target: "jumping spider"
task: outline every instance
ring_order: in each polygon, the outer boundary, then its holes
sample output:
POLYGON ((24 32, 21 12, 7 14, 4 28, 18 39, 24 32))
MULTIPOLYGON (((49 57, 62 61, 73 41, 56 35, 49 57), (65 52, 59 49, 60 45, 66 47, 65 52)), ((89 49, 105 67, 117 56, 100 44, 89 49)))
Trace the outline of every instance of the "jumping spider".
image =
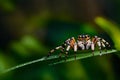
POLYGON ((110 44, 104 39, 100 37, 96 36, 92 37, 92 38, 88 35, 78 35, 78 37, 76 41, 74 37, 72 37, 66 40, 63 44, 59 46, 54 49, 50 50, 50 51, 47 57, 48 57, 53 53, 55 52, 53 51, 60 50, 61 51, 59 55, 60 58, 61 56, 61 54, 64 53, 67 58, 68 54, 68 53, 70 49, 73 49, 74 51, 74 55, 76 60, 76 54, 77 50, 86 50, 91 49, 92 51, 93 57, 94 55, 94 51, 97 45, 100 51, 100 56, 102 55, 101 51, 102 53, 102 48, 105 48, 107 52, 107 48, 111 48, 110 44))

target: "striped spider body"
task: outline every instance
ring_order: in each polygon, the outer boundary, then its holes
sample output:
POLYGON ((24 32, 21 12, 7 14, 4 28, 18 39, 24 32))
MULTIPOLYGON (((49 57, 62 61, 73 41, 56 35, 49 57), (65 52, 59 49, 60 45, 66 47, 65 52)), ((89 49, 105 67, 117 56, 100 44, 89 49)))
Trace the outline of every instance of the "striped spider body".
POLYGON ((111 48, 110 44, 104 39, 97 36, 91 37, 88 35, 78 35, 78 37, 76 41, 74 37, 72 37, 66 40, 63 44, 59 46, 54 49, 50 50, 49 55, 48 53, 48 57, 53 53, 55 52, 53 51, 59 50, 62 52, 58 55, 61 57, 61 54, 64 53, 67 58, 68 53, 70 49, 73 49, 75 54, 74 53, 75 57, 76 60, 76 52, 79 50, 86 50, 91 49, 94 57, 94 51, 97 45, 100 51, 100 55, 102 55, 102 48, 105 48, 107 52, 107 48, 111 48))

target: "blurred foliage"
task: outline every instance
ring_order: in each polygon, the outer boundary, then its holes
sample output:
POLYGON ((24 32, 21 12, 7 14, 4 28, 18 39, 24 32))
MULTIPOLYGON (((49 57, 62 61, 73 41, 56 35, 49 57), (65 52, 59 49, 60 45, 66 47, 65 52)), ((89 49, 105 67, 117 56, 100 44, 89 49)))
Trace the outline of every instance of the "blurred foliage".
POLYGON ((0 72, 4 71, 5 70, 8 68, 13 66, 13 64, 15 64, 14 60, 10 58, 10 57, 5 55, 4 53, 3 55, 1 51, 0 54, 1 52, 0 57, 0 72))
POLYGON ((96 24, 97 24, 103 29, 105 30, 103 31, 106 31, 114 42, 115 44, 116 49, 120 50, 120 36, 119 38, 120 34, 120 28, 114 23, 113 22, 106 19, 102 17, 97 17, 95 20, 96 24))
MULTIPOLYGON (((26 62, 40 58, 46 55, 50 49, 62 44, 66 39, 73 36, 77 38, 77 35, 82 34, 89 34, 92 36, 97 35, 104 38, 109 42, 110 42, 111 46, 117 48, 115 49, 120 50, 120 41, 119 37, 120 33, 120 26, 119 28, 120 20, 120 14, 119 16, 120 11, 119 9, 120 5, 120 1, 118 0, 62 0, 0 0, 0 71, 4 70, 13 66, 26 62)), ((120 68, 120 59, 117 55, 113 54, 108 54, 110 55, 105 55, 101 57, 100 56, 96 57, 87 58, 87 59, 80 60, 64 63, 53 66, 48 66, 48 62, 44 62, 36 63, 33 65, 26 66, 6 74, 0 76, 0 80, 119 80, 120 68)), ((73 55, 73 52, 69 53, 73 55)), ((116 53, 119 54, 119 52, 116 53)))
POLYGON ((15 10, 15 6, 12 1, 13 0, 0 0, 0 7, 3 7, 1 8, 7 12, 15 10))
POLYGON ((15 51, 17 52, 15 53, 20 53, 18 54, 24 57, 31 56, 30 54, 40 53, 43 54, 46 52, 47 53, 46 49, 47 50, 47 48, 45 48, 45 46, 36 39, 34 37, 30 36, 24 36, 19 42, 15 42, 15 41, 12 43, 11 48, 15 51))

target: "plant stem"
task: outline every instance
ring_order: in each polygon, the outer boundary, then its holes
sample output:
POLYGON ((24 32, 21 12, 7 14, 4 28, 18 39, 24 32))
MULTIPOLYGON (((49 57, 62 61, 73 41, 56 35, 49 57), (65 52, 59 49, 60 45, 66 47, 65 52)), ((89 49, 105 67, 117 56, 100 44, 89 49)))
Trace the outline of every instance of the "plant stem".
MULTIPOLYGON (((49 57, 47 57, 49 58, 45 57, 35 60, 21 64, 13 67, 5 70, 5 71, 2 72, 2 74, 5 73, 12 71, 25 66, 39 62, 45 61, 46 60, 57 59, 60 57, 58 55, 54 55, 49 57)), ((90 53, 86 53, 78 54, 76 56, 76 60, 80 59, 89 58, 87 57, 92 57, 93 55, 89 52, 90 53)), ((50 64, 48 65, 55 65, 60 63, 69 62, 75 60, 75 57, 73 56, 67 56, 71 58, 69 58, 65 61, 66 60, 61 60, 57 62, 50 64)), ((117 50, 110 50, 106 52, 102 52, 102 54, 107 54, 117 52, 117 50)), ((100 52, 99 51, 95 51, 94 54, 94 56, 98 56, 100 52)), ((64 57, 63 55, 62 57, 64 57)))
MULTIPOLYGON (((79 54, 76 56, 76 60, 74 56, 72 56, 72 57, 67 59, 66 61, 64 60, 62 60, 48 65, 54 65, 58 64, 72 61, 86 58, 91 57, 93 56, 93 55, 92 53, 86 53, 82 54, 79 54)), ((110 50, 106 52, 102 52, 102 55, 101 56, 106 54, 117 52, 117 50, 110 50)), ((94 51, 94 57, 95 56, 100 56, 100 53, 101 52, 97 51, 95 53, 94 51)))

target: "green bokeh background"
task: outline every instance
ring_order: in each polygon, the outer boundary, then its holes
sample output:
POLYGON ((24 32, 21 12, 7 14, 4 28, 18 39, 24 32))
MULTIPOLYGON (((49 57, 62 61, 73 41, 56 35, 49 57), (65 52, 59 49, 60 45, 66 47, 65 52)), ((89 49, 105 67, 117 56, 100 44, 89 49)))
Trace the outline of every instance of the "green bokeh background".
MULTIPOLYGON (((1 72, 9 68, 19 64, 23 63, 40 58, 47 55, 49 50, 59 45, 68 38, 74 36, 76 39, 79 34, 88 34, 92 36, 97 35, 105 39, 111 44, 112 48, 114 48, 118 50, 118 52, 114 54, 110 54, 101 56, 93 57, 81 60, 73 61, 65 63, 58 64, 53 66, 48 66, 49 62, 50 63, 55 61, 48 62, 46 61, 26 66, 4 74, 0 76, 0 80, 119 80, 120 68, 120 56, 119 52, 120 48, 120 26, 119 28, 120 22, 120 11, 119 9, 120 5, 120 1, 118 0, 62 0, 0 0, 0 72, 1 72)), ((55 53, 53 54, 57 54, 59 53, 55 53)), ((74 53, 69 53, 72 54, 74 53)), ((79 54, 81 53, 76 53, 79 54)))

